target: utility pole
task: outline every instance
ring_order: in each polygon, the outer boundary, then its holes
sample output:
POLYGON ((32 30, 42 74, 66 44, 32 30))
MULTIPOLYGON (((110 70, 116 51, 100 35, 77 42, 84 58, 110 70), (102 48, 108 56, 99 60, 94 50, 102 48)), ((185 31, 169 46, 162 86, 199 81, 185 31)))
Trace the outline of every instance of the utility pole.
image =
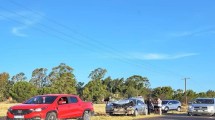
POLYGON ((185 93, 184 91, 185 97, 185 103, 187 106, 187 95, 186 91, 187 83, 186 82, 188 81, 186 80, 191 78, 186 78, 187 77, 184 78, 185 82, 185 93))

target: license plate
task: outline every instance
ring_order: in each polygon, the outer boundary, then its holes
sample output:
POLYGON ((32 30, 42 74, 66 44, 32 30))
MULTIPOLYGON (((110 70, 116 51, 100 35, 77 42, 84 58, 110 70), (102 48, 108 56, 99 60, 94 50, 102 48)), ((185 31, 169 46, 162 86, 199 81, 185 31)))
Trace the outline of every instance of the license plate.
POLYGON ((15 115, 14 118, 24 118, 24 116, 22 115, 15 115))

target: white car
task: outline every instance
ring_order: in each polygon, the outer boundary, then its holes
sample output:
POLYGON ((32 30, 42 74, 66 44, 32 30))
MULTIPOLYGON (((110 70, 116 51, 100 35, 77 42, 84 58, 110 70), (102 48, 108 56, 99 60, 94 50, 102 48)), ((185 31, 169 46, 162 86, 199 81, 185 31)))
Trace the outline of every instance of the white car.
POLYGON ((189 116, 196 115, 205 115, 203 114, 208 115, 214 115, 215 113, 215 98, 198 98, 194 100, 188 107, 188 114, 189 116))
POLYGON ((181 111, 181 102, 177 100, 162 100, 162 111, 164 112, 168 112, 170 110, 174 110, 181 111))

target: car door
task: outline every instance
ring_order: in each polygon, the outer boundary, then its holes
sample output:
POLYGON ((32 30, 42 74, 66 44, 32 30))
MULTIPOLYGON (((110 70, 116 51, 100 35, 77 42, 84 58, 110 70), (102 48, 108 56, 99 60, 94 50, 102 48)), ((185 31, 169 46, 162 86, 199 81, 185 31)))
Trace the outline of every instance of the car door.
POLYGON ((136 106, 138 109, 139 114, 143 114, 144 112, 144 103, 142 101, 138 100, 137 101, 137 105, 136 106))
POLYGON ((173 101, 170 101, 168 104, 168 106, 170 110, 174 109, 174 106, 173 101))
POLYGON ((58 103, 58 108, 57 106, 58 114, 58 118, 68 118, 69 110, 68 99, 65 95, 64 97, 59 98, 58 103))
POLYGON ((177 101, 173 101, 173 109, 176 110, 178 108, 179 104, 179 102, 177 101))
POLYGON ((70 107, 69 112, 71 117, 78 117, 82 116, 83 112, 83 107, 81 103, 80 104, 80 100, 79 102, 76 96, 70 96, 68 97, 69 99, 69 105, 70 107))

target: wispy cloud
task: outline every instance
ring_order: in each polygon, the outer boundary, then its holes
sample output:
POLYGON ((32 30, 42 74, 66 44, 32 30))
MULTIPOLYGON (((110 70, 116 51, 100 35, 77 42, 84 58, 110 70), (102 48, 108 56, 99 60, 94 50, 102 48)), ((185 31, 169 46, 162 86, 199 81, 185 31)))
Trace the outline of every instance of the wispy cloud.
POLYGON ((22 33, 22 29, 23 30, 27 29, 27 26, 21 26, 19 27, 13 27, 12 29, 12 33, 17 36, 24 37, 28 36, 26 35, 28 34, 22 33))
POLYGON ((178 59, 182 58, 187 57, 198 55, 198 53, 189 53, 175 54, 169 55, 171 54, 167 54, 151 53, 144 54, 142 53, 134 53, 130 55, 131 56, 127 58, 133 59, 146 60, 167 60, 174 59, 178 59))
POLYGON ((42 18, 42 16, 28 11, 20 11, 15 13, 7 12, 0 12, 0 20, 8 20, 6 19, 14 20, 15 23, 18 23, 18 25, 13 26, 11 29, 11 33, 16 36, 23 37, 29 36, 25 33, 26 30, 31 28, 34 25, 39 22, 42 18))
POLYGON ((215 28, 213 27, 214 28, 210 28, 198 30, 188 31, 184 31, 172 32, 168 33, 169 36, 174 37, 179 37, 194 36, 198 36, 208 34, 214 34, 215 32, 215 28))
MULTIPOLYGON (((113 54, 107 53, 102 55, 103 57, 103 58, 107 59, 108 58, 125 59, 140 60, 171 60, 180 59, 188 57, 196 56, 200 54, 198 53, 183 53, 173 54, 157 53, 140 53, 134 52, 132 53, 127 53, 113 54)), ((100 56, 100 55, 96 55, 99 56, 100 56)))

